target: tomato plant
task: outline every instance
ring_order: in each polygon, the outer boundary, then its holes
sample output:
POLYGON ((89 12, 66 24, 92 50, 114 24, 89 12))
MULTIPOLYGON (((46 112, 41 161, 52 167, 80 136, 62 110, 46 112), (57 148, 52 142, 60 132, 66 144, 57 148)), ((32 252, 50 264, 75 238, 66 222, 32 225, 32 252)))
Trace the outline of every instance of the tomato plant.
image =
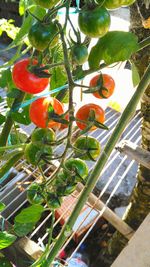
POLYGON ((49 79, 47 78, 41 78, 37 76, 29 70, 30 65, 35 66, 38 64, 37 60, 31 60, 28 58, 24 59, 23 59, 14 64, 14 66, 12 72, 12 78, 14 82, 16 87, 21 90, 27 93, 32 94, 36 94, 41 92, 47 87, 49 83, 49 79))
POLYGON ((77 157, 79 157, 84 160, 95 160, 100 154, 100 143, 95 138, 87 136, 82 136, 78 138, 77 139, 74 144, 74 152, 77 157))
POLYGON ((113 94, 115 87, 115 83, 113 79, 110 75, 106 74, 99 74, 101 75, 97 75, 93 77, 90 81, 90 87, 98 87, 98 90, 94 92, 93 93, 94 96, 98 98, 108 98, 113 94))
POLYGON ((109 29, 110 23, 110 16, 108 11, 103 7, 97 7, 91 10, 89 9, 83 10, 83 11, 79 13, 78 21, 80 29, 84 34, 90 36, 88 37, 96 38, 100 37, 106 34, 109 29))
POLYGON ((45 50, 48 46, 53 47, 58 43, 58 35, 57 37, 58 30, 57 25, 52 22, 48 24, 45 24, 40 22, 36 22, 36 23, 32 25, 29 31, 28 37, 31 44, 34 47, 38 50, 41 51, 45 50))
MULTIPOLYGON (((79 109, 76 114, 76 123, 78 127, 82 130, 86 128, 89 122, 91 122, 90 119, 90 113, 93 112, 94 112, 94 116, 96 121, 102 123, 104 123, 105 119, 105 113, 103 109, 98 105, 91 103, 89 104, 84 105, 80 108, 79 109)), ((96 125, 95 127, 94 123, 90 130, 94 130, 96 129, 96 125)), ((92 117, 92 122, 94 122, 94 120, 92 117)))
POLYGON ((58 122, 54 121, 54 120, 56 116, 54 115, 62 115, 64 112, 62 104, 56 99, 54 98, 47 97, 43 97, 36 100, 31 104, 30 109, 30 118, 33 123, 37 126, 43 128, 50 128, 55 127, 59 128, 61 124, 58 122))
MULTIPOLYGON (((149 38, 139 43, 134 33, 119 31, 109 31, 111 21, 109 9, 113 9, 133 4, 134 0, 85 0, 83 5, 78 11, 78 28, 76 28, 71 17, 70 0, 63 1, 55 0, 34 0, 28 1, 20 0, 19 11, 23 18, 23 23, 20 29, 16 29, 16 33, 12 35, 11 21, 0 27, 0 32, 9 32, 14 39, 8 50, 15 47, 16 53, 0 70, 0 87, 7 89, 7 104, 3 103, 6 112, 0 114, 1 129, 0 134, 0 147, 1 165, 0 178, 4 178, 12 166, 16 166, 18 160, 24 157, 33 169, 37 167, 40 174, 40 184, 35 180, 29 187, 27 191, 27 199, 30 206, 20 211, 15 218, 11 230, 0 232, 1 248, 11 245, 17 238, 29 234, 40 220, 42 213, 50 212, 51 222, 47 232, 48 240, 44 253, 31 267, 41 266, 48 267, 53 265, 53 261, 67 237, 71 232, 80 211, 94 187, 106 161, 134 112, 137 104, 142 96, 150 79, 148 70, 137 87, 132 99, 125 110, 101 155, 101 145, 95 138, 88 136, 88 131, 98 129, 109 130, 104 124, 105 120, 105 113, 101 106, 94 103, 77 103, 82 105, 75 113, 76 104, 74 96, 80 93, 80 87, 83 93, 91 93, 98 98, 99 103, 112 95, 115 87, 115 81, 107 74, 95 74, 107 66, 113 68, 112 64, 127 61, 141 49, 149 45, 149 38), (83 183, 85 187, 73 212, 59 237, 53 240, 53 232, 55 217, 55 210, 60 207, 64 197, 73 193, 79 186, 78 182, 83 183), (34 123, 36 127, 30 135, 24 135, 20 133, 20 127, 34 123), (89 173, 86 161, 97 160, 94 168, 89 173), (96 75, 91 79, 89 86, 84 83, 85 77, 90 74, 96 75), (67 97, 67 109, 62 104, 67 97), (61 15, 64 9, 64 21, 62 24, 61 15), (95 44, 93 45, 92 38, 98 38, 95 44), (78 128, 74 133, 74 121, 78 128), (42 93, 32 99, 32 95, 42 93), (70 33, 72 31, 74 35, 73 40, 70 33), (72 30, 68 32, 68 24, 72 30), (88 64, 82 66, 88 60, 88 64), (54 169, 50 170, 51 164, 54 169), (67 128, 62 132, 58 131, 67 128)), ((6 205, 0 203, 0 212, 6 205)), ((4 101, 0 97, 0 102, 4 101)))

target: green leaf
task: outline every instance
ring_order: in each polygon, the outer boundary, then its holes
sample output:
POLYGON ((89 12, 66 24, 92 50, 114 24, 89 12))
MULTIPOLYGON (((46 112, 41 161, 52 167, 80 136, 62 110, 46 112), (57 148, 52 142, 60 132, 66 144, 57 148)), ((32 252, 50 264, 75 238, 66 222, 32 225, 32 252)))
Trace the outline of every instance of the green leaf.
POLYGON ((11 113, 13 120, 17 122, 18 123, 26 125, 29 125, 31 122, 29 115, 29 107, 27 107, 29 106, 25 107, 21 113, 17 112, 18 111, 14 112, 11 113))
POLYGON ((2 125, 5 121, 5 116, 1 114, 0 115, 0 125, 2 125))
POLYGON ((131 55, 137 51, 139 47, 138 44, 138 40, 136 36, 133 33, 120 31, 111 31, 113 32, 108 32, 105 36, 99 39, 97 43, 91 50, 89 57, 89 67, 93 69, 98 68, 101 61, 102 59, 107 65, 117 62, 124 61, 129 59, 131 55))
POLYGON ((138 72, 138 70, 135 64, 132 62, 131 68, 132 72, 132 78, 133 86, 135 87, 139 84, 140 80, 140 76, 138 72))
POLYGON ((8 91, 7 97, 12 98, 18 98, 16 97, 20 96, 20 91, 18 89, 14 88, 9 92, 8 91))
POLYGON ((0 202, 0 212, 4 210, 6 206, 4 203, 0 202))
POLYGON ((30 223, 34 223, 38 222, 40 218, 43 211, 44 211, 44 207, 41 205, 33 205, 29 207, 22 210, 15 218, 15 222, 27 224, 30 223))
MULTIPOLYGON (((58 87, 65 85, 67 81, 67 77, 66 73, 64 69, 64 67, 60 66, 59 67, 53 68, 51 70, 51 75, 52 73, 50 84, 51 91, 52 90, 58 87)), ((52 53, 53 63, 56 63, 61 62, 65 59, 63 59, 63 54, 62 47, 60 47, 60 45, 58 46, 53 49, 52 48, 52 53)))
POLYGON ((32 231, 35 226, 35 223, 23 223, 15 222, 14 226, 14 230, 17 235, 17 236, 21 237, 26 235, 30 232, 32 231))
POLYGON ((7 233, 9 232, 3 231, 5 232, 0 232, 0 249, 1 249, 5 248, 9 246, 13 243, 15 242, 13 241, 15 241, 17 237, 14 235, 7 233))
POLYGON ((9 67, 8 69, 6 69, 2 71, 1 70, 0 77, 0 87, 3 88, 4 88, 11 85, 12 84, 12 80, 11 71, 9 67))
POLYGON ((10 45, 8 46, 6 50, 8 50, 18 45, 23 42, 23 41, 27 35, 30 27, 32 24, 33 19, 29 14, 24 21, 17 35, 16 36, 16 37, 10 45))

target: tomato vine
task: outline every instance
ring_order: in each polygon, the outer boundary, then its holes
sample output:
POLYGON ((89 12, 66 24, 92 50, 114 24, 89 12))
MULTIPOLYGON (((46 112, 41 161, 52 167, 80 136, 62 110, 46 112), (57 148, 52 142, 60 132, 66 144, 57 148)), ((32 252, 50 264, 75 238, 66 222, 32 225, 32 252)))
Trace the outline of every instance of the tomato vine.
POLYGON ((124 111, 120 120, 102 153, 99 142, 95 139, 88 136, 89 131, 99 128, 105 130, 109 130, 105 123, 105 111, 98 105, 91 103, 84 105, 75 112, 73 93, 76 88, 82 87, 83 93, 91 94, 100 99, 111 97, 115 89, 115 81, 107 74, 103 73, 103 68, 130 59, 131 55, 150 44, 149 38, 139 43, 135 34, 119 31, 109 31, 111 20, 109 9, 113 9, 132 4, 134 0, 115 1, 111 0, 95 0, 85 1, 85 5, 77 11, 78 15, 78 29, 76 29, 70 17, 71 0, 60 1, 56 0, 51 1, 37 0, 22 0, 20 6, 23 2, 22 11, 24 13, 22 26, 13 41, 6 49, 17 48, 16 55, 1 68, 0 86, 6 88, 8 109, 5 114, 0 117, 1 128, 0 139, 0 155, 3 166, 0 172, 1 179, 17 161, 24 156, 29 163, 38 168, 42 176, 41 184, 36 181, 30 185, 27 191, 27 198, 31 206, 23 210, 15 217, 13 229, 11 229, 11 237, 2 232, 8 246, 14 242, 17 235, 22 236, 31 232, 45 210, 52 212, 52 217, 47 246, 42 256, 30 266, 50 267, 67 237, 64 232, 69 229, 71 231, 77 217, 94 186, 107 159, 134 112, 137 104, 150 80, 149 66, 134 95, 124 111), (54 243, 52 238, 55 215, 55 210, 61 206, 62 198, 74 192, 78 182, 82 182, 85 187, 75 208, 67 223, 64 227, 56 243, 54 243), (29 125, 32 121, 37 127, 29 137, 22 136, 16 125, 20 124, 29 125), (54 159, 59 161, 59 166, 48 178, 44 173, 42 164, 51 164, 54 159), (85 160, 98 160, 94 169, 89 175, 85 160), (90 84, 79 84, 87 75, 102 71, 91 79, 90 84), (55 155, 53 148, 60 144, 64 144, 65 148, 61 155, 55 155), (73 140, 73 127, 75 122, 79 130, 78 140, 73 140), (61 138, 57 140, 56 132, 65 128, 67 133, 61 138), (58 13, 65 9, 63 26, 60 22, 58 13), (8 139, 15 131, 16 137, 14 143, 8 145, 8 139), (98 38, 97 43, 90 49, 91 38, 98 38), (63 100, 67 96, 68 100, 67 110, 64 110, 63 100), (71 158, 68 158, 68 152, 71 148, 71 158), (67 33, 68 24, 71 28, 71 32, 67 33), (87 62, 88 70, 82 65, 87 62), (34 96, 40 92, 41 96, 34 96), (22 49, 24 43, 26 48, 22 49), (26 54, 26 58, 21 57, 26 54), (10 150, 10 155, 6 152, 10 150), (45 209, 43 203, 47 205, 45 209))

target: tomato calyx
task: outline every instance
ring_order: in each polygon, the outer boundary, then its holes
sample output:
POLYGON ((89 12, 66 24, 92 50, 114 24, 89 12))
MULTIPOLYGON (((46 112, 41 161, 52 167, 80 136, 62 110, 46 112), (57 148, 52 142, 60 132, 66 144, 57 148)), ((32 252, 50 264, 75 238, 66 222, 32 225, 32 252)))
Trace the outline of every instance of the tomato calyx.
POLYGON ((91 109, 87 120, 86 121, 82 120, 76 118, 76 121, 84 123, 86 125, 85 129, 84 129, 80 132, 79 136, 84 134, 88 132, 93 126, 97 126, 96 127, 101 129, 108 130, 108 127, 104 124, 97 121, 96 118, 95 110, 91 109))
POLYGON ((101 98, 106 99, 108 98, 103 94, 104 90, 107 94, 109 90, 104 86, 104 82, 102 73, 100 73, 99 77, 96 83, 96 86, 92 87, 91 86, 88 90, 84 90, 83 93, 93 93, 98 92, 101 97, 101 98))
POLYGON ((53 107, 51 103, 50 103, 48 107, 48 121, 51 120, 52 120, 59 123, 66 125, 70 124, 69 123, 69 121, 65 119, 64 118, 64 117, 66 113, 64 113, 61 115, 59 115, 55 112, 53 107))
POLYGON ((28 66, 28 71, 36 75, 37 77, 42 78, 50 78, 52 75, 44 70, 47 70, 47 66, 42 67, 35 65, 37 66, 33 65, 35 66, 28 66))

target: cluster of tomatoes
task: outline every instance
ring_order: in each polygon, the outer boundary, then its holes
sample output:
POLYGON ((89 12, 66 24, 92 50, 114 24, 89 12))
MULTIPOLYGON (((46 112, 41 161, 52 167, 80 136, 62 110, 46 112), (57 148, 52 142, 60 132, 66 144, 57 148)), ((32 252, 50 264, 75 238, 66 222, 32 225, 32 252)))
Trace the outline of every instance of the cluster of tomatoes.
MULTIPOLYGON (((95 160, 99 156, 100 150, 100 145, 98 141, 94 138, 85 136, 80 136, 82 137, 78 137, 74 144, 73 151, 74 149, 74 158, 70 158, 65 160, 60 172, 57 175, 56 179, 52 182, 48 188, 44 184, 33 183, 27 191, 27 198, 31 204, 42 204, 43 202, 47 203, 48 207, 51 209, 56 209, 60 207, 62 201, 62 197, 71 194, 76 188, 77 182, 84 181, 88 174, 88 168, 86 163, 81 159, 88 160, 95 160)), ((26 145, 25 150, 25 156, 28 161, 32 164, 36 166, 53 159, 53 151, 52 147, 55 143, 56 137, 54 132, 52 129, 44 128, 36 128, 32 134, 31 138, 31 142, 26 145)))
MULTIPOLYGON (((96 160, 100 153, 100 144, 96 139, 91 137, 82 135, 71 145, 73 150, 73 157, 65 160, 56 178, 50 182, 49 186, 45 186, 44 181, 42 184, 34 183, 30 186, 27 192, 28 201, 32 204, 40 204, 44 202, 52 209, 56 209, 61 205, 62 197, 70 194, 75 190, 77 182, 85 180, 88 174, 88 168, 84 160, 96 160)), ((29 114, 31 120, 37 127, 32 134, 30 143, 26 144, 24 155, 28 162, 35 166, 41 166, 45 163, 50 163, 54 158, 53 148, 57 143, 55 132, 56 129, 62 129, 68 127, 69 122, 69 114, 65 113, 63 104, 55 98, 49 97, 38 97, 30 106, 29 114), (66 125, 62 121, 68 122, 66 125)), ((109 9, 112 9, 132 4, 135 0, 93 0, 86 4, 78 16, 78 23, 80 31, 91 38, 98 38, 104 35, 108 32, 110 24, 110 18, 109 9)), ((26 58, 15 63, 12 72, 12 76, 15 86, 20 90, 26 93, 35 95, 45 90, 49 84, 50 80, 50 76, 45 66, 40 64, 35 58, 26 58)), ((49 20, 47 16, 41 21, 37 20, 29 30, 28 38, 31 44, 37 51, 41 52, 54 47, 59 43, 59 34, 58 25, 55 16, 51 16, 49 20)), ((105 120, 105 112, 100 106, 93 103, 89 103, 79 108, 74 117, 74 121, 80 130, 94 130, 98 127, 102 126, 105 120)), ((110 97, 114 93, 115 83, 112 77, 107 74, 98 74, 92 78, 89 84, 89 92, 93 94, 96 98, 103 99, 110 97)), ((81 38, 79 33, 74 29, 77 38, 77 42, 71 39, 72 44, 70 48, 72 60, 75 65, 83 65, 88 59, 88 49, 85 42, 81 43, 81 38)), ((61 0, 34 0, 37 5, 52 10, 57 4, 61 4, 61 0)))
MULTIPOLYGON (((74 158, 67 159, 64 163, 63 167, 52 184, 48 189, 42 184, 35 183, 30 186, 27 192, 27 196, 30 203, 35 204, 39 204, 46 202, 50 209, 57 209, 61 204, 62 197, 71 193, 75 190, 77 182, 85 179, 88 174, 88 168, 86 164, 83 160, 96 160, 100 153, 100 143, 94 138, 86 136, 79 136, 72 147, 74 152, 74 158)), ((35 129, 31 136, 31 141, 26 145, 24 154, 28 162, 35 166, 39 165, 40 166, 46 162, 47 163, 54 159, 53 152, 53 147, 55 146, 56 138, 54 130, 52 130, 65 127, 68 125, 61 124, 57 119, 64 114, 63 104, 55 98, 49 97, 40 97, 30 105, 30 116, 31 120, 38 128, 35 129)), ((15 64, 12 73, 13 80, 17 88, 27 93, 34 94, 41 92, 46 88, 49 82, 49 78, 41 78, 30 72, 30 59, 27 58, 20 61, 15 64)), ((94 120, 98 123, 103 123, 105 120, 105 115, 103 109, 99 106, 93 103, 82 106, 77 112, 75 116, 76 125, 81 129, 85 129, 88 123, 90 123, 90 115, 91 111, 94 111, 94 120)), ((112 78, 105 74, 103 76, 100 74, 94 77, 90 82, 90 87, 93 88, 98 87, 98 91, 93 93, 96 97, 101 98, 109 97, 113 93, 114 82, 112 78)), ((92 120, 92 126, 90 130, 94 130, 96 127, 93 123, 93 117, 92 120)), ((38 63, 34 60, 31 65, 34 66, 38 63)))
MULTIPOLYGON (((36 100, 31 104, 30 109, 30 118, 33 123, 38 127, 43 128, 61 128, 61 123, 57 121, 58 116, 63 116, 64 112, 63 104, 55 98, 51 97, 41 97, 36 100)), ((36 94, 42 92, 48 86, 49 82, 49 78, 40 78, 30 71, 30 63, 34 66, 37 64, 36 60, 29 62, 31 60, 27 58, 17 62, 14 66, 12 73, 13 80, 17 88, 27 93, 36 94)), ((92 95, 98 98, 107 98, 111 96, 114 91, 115 85, 114 81, 112 77, 106 74, 100 74, 95 76, 91 79, 89 87, 96 88, 92 95)), ((93 104, 87 104, 83 106, 77 111, 76 116, 76 123, 79 128, 83 130, 86 126, 91 110, 95 111, 95 118, 97 122, 103 123, 105 120, 105 115, 103 110, 99 105, 93 104)), ((94 125, 91 129, 92 130, 96 129, 94 125)))

